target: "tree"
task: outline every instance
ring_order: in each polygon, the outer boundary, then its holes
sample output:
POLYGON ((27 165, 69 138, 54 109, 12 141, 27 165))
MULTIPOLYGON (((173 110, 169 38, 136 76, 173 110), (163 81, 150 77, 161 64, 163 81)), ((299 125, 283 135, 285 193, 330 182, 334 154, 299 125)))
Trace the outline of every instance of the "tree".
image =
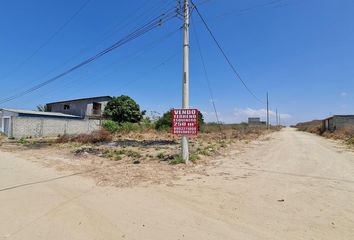
POLYGON ((113 97, 113 99, 108 102, 106 107, 105 108, 104 112, 104 116, 116 122, 120 123, 129 122, 133 123, 137 123, 141 121, 145 113, 145 111, 140 111, 140 107, 133 99, 128 96, 123 95, 118 97, 113 97))
MULTIPOLYGON (((172 110, 167 111, 169 112, 164 113, 162 117, 158 119, 155 125, 155 128, 158 130, 167 130, 171 129, 172 125, 172 110)), ((199 110, 198 115, 198 129, 200 130, 202 126, 203 126, 205 122, 204 123, 204 118, 201 112, 199 110)))
POLYGON ((172 110, 169 111, 163 114, 163 116, 158 119, 155 124, 155 128, 158 130, 166 130, 171 129, 172 125, 172 110))

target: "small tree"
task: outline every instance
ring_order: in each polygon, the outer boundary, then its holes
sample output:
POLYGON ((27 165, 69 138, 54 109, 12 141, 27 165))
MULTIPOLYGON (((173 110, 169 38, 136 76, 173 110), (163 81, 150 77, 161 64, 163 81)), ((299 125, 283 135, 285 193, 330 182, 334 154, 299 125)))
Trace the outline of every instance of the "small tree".
POLYGON ((133 99, 128 96, 122 95, 123 96, 115 97, 109 101, 104 111, 104 116, 116 122, 121 123, 128 122, 133 123, 137 123, 141 121, 145 113, 145 111, 140 111, 140 107, 133 99))
MULTIPOLYGON (((158 130, 168 130, 172 128, 172 110, 167 111, 169 112, 164 113, 162 117, 158 119, 155 125, 155 128, 158 130)), ((203 126, 205 122, 204 123, 204 118, 201 112, 199 110, 198 115, 198 129, 200 130, 202 126, 203 126)))
POLYGON ((158 130, 166 130, 171 129, 172 125, 172 110, 169 111, 163 114, 163 116, 158 119, 155 124, 155 128, 158 130))

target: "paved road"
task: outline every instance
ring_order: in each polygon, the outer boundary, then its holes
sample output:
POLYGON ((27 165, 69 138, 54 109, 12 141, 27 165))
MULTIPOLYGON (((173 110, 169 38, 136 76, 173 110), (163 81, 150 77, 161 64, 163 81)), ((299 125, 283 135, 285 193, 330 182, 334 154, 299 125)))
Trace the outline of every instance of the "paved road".
POLYGON ((209 170, 209 176, 189 176, 177 182, 175 186, 152 186, 145 188, 136 188, 122 189, 106 187, 97 187, 88 179, 77 176, 66 176, 51 169, 41 167, 25 159, 15 157, 8 153, 0 152, 0 239, 81 239, 85 240, 98 239, 164 239, 273 239, 320 239, 354 239, 354 155, 333 142, 310 134, 286 129, 278 133, 273 134, 270 141, 251 144, 245 152, 241 153, 236 149, 227 158, 219 160, 217 166, 209 170))

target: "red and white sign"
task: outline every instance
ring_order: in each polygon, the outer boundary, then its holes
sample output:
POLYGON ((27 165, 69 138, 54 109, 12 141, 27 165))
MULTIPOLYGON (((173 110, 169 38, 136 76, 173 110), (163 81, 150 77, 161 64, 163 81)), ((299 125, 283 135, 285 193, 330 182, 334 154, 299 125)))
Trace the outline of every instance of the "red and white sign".
POLYGON ((188 136, 189 135, 197 135, 198 133, 198 110, 196 109, 173 109, 172 112, 172 134, 188 136))

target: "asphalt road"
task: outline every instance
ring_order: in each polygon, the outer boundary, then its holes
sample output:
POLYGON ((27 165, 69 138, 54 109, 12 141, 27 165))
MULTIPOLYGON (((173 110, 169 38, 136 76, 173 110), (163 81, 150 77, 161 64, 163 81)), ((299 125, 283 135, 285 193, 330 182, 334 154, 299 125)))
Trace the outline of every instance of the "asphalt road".
POLYGON ((243 239, 294 239, 345 240, 354 239, 354 154, 336 143, 310 134, 285 129, 272 135, 269 141, 251 143, 246 151, 241 153, 235 148, 227 158, 217 160, 216 166, 209 169, 209 176, 187 176, 173 186, 155 185, 143 188, 124 188, 98 187, 89 179, 42 167, 21 157, 16 157, 10 153, 0 152, 0 239, 52 239, 80 239, 84 240, 99 239, 162 239, 243 239))

